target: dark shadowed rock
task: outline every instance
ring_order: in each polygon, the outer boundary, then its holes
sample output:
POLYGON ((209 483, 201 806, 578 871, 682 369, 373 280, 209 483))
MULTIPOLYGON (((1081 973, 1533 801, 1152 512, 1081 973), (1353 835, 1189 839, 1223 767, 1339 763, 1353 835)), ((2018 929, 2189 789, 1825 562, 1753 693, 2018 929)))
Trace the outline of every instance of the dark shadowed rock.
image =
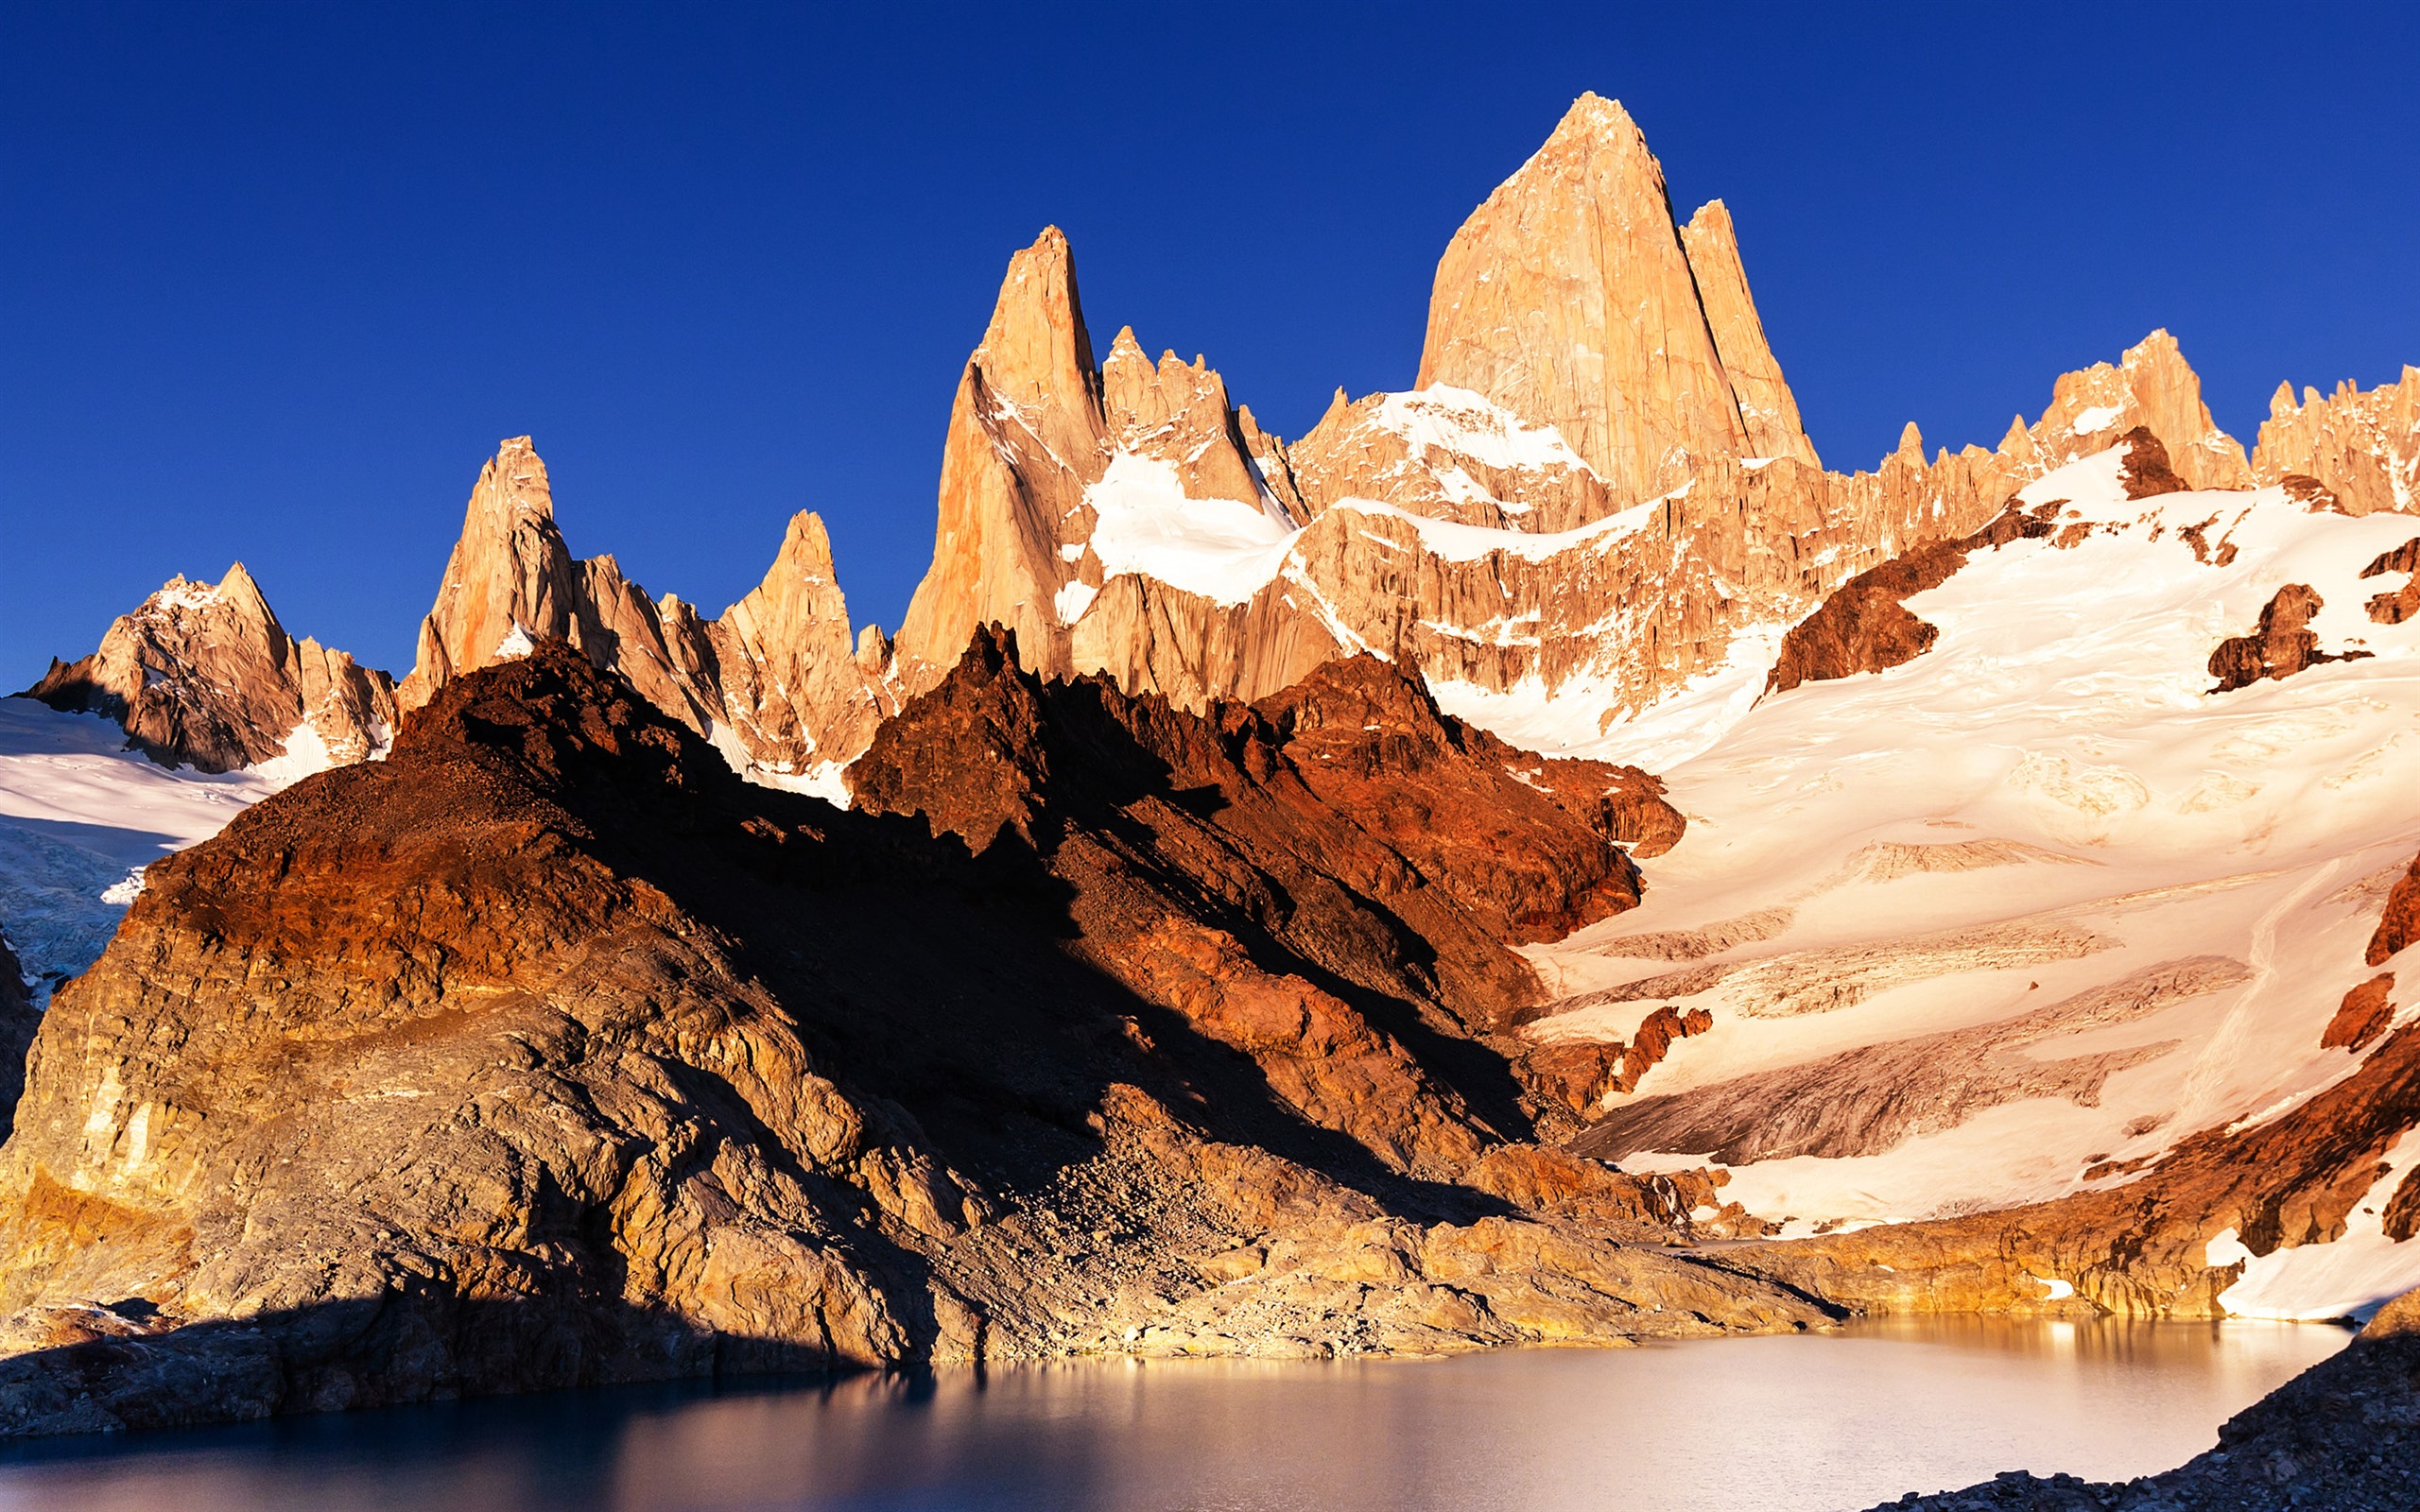
POLYGON ((22 1090, 26 1057, 40 1020, 19 961, 4 936, 0 936, 0 1138, 4 1138, 22 1090))
POLYGON ((1510 937, 1602 916, 1636 896, 1630 865, 1593 825, 1436 730, 1354 723, 1393 696, 1351 667, 1281 709, 1183 715, 1090 681, 1045 686, 987 640, 860 766, 892 814, 859 814, 740 782, 713 749, 561 643, 449 680, 406 722, 390 758, 307 779, 151 871, 116 940, 43 1018, 0 1185, 0 1432, 27 1433, 198 1421, 493 1391, 738 1371, 1116 1350, 1158 1354, 1411 1352, 1813 1324, 1826 1314, 1783 1286, 1664 1247, 1714 1195, 1703 1174, 1641 1179, 1526 1142, 1529 1105, 1484 1025, 1537 991, 1510 937), (1359 739, 1410 741, 1399 778, 1351 771, 1359 739), (1396 848, 1425 804, 1443 832, 1396 848))

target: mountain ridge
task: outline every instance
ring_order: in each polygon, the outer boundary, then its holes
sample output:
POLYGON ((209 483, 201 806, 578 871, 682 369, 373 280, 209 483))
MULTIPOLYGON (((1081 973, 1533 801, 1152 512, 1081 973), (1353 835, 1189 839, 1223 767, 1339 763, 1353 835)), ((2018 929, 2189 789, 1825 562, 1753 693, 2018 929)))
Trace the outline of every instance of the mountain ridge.
POLYGON ((2337 1316, 2420 1283, 2411 967, 2419 831, 2396 794, 2419 738, 2419 381, 2277 398, 2251 451, 2220 429, 2169 332, 2068 374, 1992 449, 1927 452, 1915 426, 1869 472, 1825 470, 1768 342, 1722 201, 1679 219, 1635 121, 1593 94, 1469 218, 1442 255, 1415 387, 1337 402, 1291 443, 1264 430, 1210 364, 1089 330, 1069 240, 1054 227, 1014 253, 945 425, 931 564, 895 637, 855 636, 821 518, 794 515, 762 583, 715 619, 565 545, 534 441, 508 438, 482 469, 403 682, 287 637, 247 574, 168 587, 34 691, 56 707, 110 713, 141 749, 284 792, 110 891, 134 899, 115 940, 43 1018, 0 1179, 17 1429, 175 1420, 174 1390, 240 1354, 258 1411, 786 1364, 875 1365, 1073 1352, 1405 1352, 1753 1327, 1948 1306, 2033 1315, 2337 1316), (308 1083, 282 1120, 263 1108, 285 1050, 308 1083), (264 913, 282 888, 343 949, 264 913), (532 1366, 504 1361, 473 1336, 493 1318, 532 1366), (339 1073, 331 1043, 375 1062, 374 1087, 339 1073))

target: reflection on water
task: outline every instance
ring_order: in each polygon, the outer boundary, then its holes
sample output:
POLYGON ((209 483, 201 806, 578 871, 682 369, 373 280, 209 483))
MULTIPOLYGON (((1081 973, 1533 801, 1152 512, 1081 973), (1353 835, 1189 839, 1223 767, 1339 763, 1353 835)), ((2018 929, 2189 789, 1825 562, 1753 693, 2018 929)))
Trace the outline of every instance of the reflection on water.
POLYGON ((1951 1319, 1861 1326, 1841 1335, 1728 1339, 1635 1349, 1503 1352, 1432 1363, 1246 1364, 1114 1362, 742 1389, 642 1388, 506 1399, 195 1432, 55 1441, 0 1453, 0 1506, 195 1511, 269 1508, 613 1509, 1114 1509, 1117 1512, 1605 1508, 1850 1508, 2022 1468, 2111 1479, 2168 1468, 2211 1446, 2219 1422, 2346 1342, 2341 1331, 2304 1324, 2032 1324, 1951 1319))

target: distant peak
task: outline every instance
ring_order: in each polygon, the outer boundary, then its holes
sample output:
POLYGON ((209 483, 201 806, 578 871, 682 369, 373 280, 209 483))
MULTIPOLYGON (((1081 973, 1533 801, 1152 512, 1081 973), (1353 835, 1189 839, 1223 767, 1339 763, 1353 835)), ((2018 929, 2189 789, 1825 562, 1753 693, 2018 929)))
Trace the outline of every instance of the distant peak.
POLYGON ((1097 419, 1099 402, 1097 374, 1090 339, 1083 321, 1071 249, 1063 232, 1050 225, 1027 248, 1011 255, 990 323, 975 355, 987 382, 1017 404, 1054 403, 1097 419))
POLYGON ((1557 126, 1550 139, 1582 136, 1599 138, 1621 136, 1641 137, 1642 133, 1634 119, 1618 100, 1605 98, 1591 92, 1584 92, 1574 101, 1557 126))

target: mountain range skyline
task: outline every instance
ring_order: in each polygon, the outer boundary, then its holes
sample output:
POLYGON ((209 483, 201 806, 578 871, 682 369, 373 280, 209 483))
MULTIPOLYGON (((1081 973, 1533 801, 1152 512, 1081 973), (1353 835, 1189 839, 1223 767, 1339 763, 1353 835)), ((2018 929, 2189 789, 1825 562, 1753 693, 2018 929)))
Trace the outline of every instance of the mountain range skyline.
MULTIPOLYGON (((2414 200, 2391 135, 2358 128, 2401 24, 2379 9, 2262 48, 2256 104, 2200 102, 2164 68, 2121 78, 2129 33, 2103 29, 2115 59, 2045 60, 2046 40, 2001 36, 1988 68, 1919 26, 1809 34, 1776 22, 1721 42, 1734 60, 1720 87, 1678 90, 1675 68, 1713 40, 1564 19, 1568 59, 1469 60, 1455 90, 1433 20, 1369 43, 1429 60, 1382 86, 1339 77, 1314 108, 1286 91, 1351 39, 1342 29, 1288 31, 1249 87, 1261 111, 1211 118, 1136 83, 1126 116, 1168 128, 1079 133, 1091 70, 1184 90, 1209 66, 1172 60, 1165 32, 1111 30, 1079 57, 1043 59, 1033 39, 992 54, 1013 67, 977 90, 958 49, 926 59, 928 89, 882 103, 901 66, 881 37, 826 39, 864 64, 863 103, 821 165, 788 161, 787 199, 730 194, 742 168, 769 182, 765 156, 715 169, 742 137, 779 138, 786 78, 836 77, 758 19, 648 60, 654 34, 629 18, 567 32, 561 19, 389 41, 317 23, 294 29, 291 68, 251 78, 253 108, 181 138, 176 116, 217 95, 191 61, 254 41, 265 11, 141 36, 20 20, 10 112, 28 150, 8 182, 16 219, 45 229, 7 255, 23 350, 0 429, 0 507, 16 546, 0 569, 0 671, 21 687, 173 573, 215 577, 240 557, 295 628, 400 672, 472 473, 498 437, 533 432, 557 472, 576 552, 614 551, 635 578, 717 610, 750 589, 795 508, 822 513, 856 619, 894 628, 927 556, 945 395, 1007 254, 1052 220, 1079 244, 1097 321, 1132 321, 1146 349, 1202 352, 1274 433, 1299 438, 1340 384, 1356 396, 1409 383, 1433 261, 1447 233, 1583 88, 1625 98, 1652 136, 1683 209, 1720 195, 1738 218, 1760 312, 1826 461, 1871 467, 1912 419, 1932 446, 1995 442, 2011 413, 2035 414, 2048 376, 2111 359, 2155 325, 2175 331, 2223 428, 2248 439, 2275 384, 2389 383, 2420 336, 2411 281, 2393 278, 2414 200), (668 180, 696 180, 684 225, 651 236, 614 211, 668 180), (2024 112, 1944 82, 1954 56, 1978 78, 2035 68, 2024 112), (558 127, 614 92, 635 108, 590 146, 558 127), (205 310, 164 318, 147 301, 205 272, 220 283, 205 310), (1014 86, 1041 100, 1004 139, 967 134, 1014 86), (58 128, 140 91, 147 97, 69 147, 58 128), (374 206, 345 184, 365 164, 383 170, 374 206), (2019 151, 2059 165, 2052 175, 2004 170, 2019 151), (1249 206, 1233 220, 1186 212, 1193 201, 1249 206), (619 225, 620 238, 567 250, 566 238, 619 225), (1822 132, 1774 129, 1819 104, 1822 132), (2126 171, 2083 146, 2123 140, 2126 171), (2330 90, 2291 87, 2325 60, 2330 90), (307 80, 351 77, 341 102, 307 80), (124 524, 95 552, 94 519, 124 524)), ((2248 69, 2240 32, 2214 26, 2167 43, 2200 69, 2248 69)), ((810 155, 801 132, 759 153, 810 155)))

